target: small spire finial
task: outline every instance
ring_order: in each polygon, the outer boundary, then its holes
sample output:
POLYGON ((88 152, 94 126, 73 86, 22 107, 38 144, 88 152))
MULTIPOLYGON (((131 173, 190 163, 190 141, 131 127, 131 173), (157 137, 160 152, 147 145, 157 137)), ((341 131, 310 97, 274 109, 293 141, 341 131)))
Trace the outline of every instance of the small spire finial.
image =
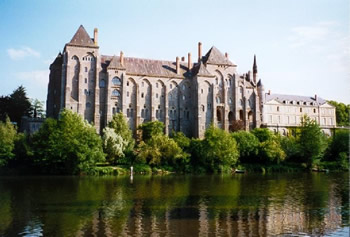
POLYGON ((256 74, 258 72, 256 60, 256 56, 254 53, 254 57, 253 70, 253 74, 256 74))

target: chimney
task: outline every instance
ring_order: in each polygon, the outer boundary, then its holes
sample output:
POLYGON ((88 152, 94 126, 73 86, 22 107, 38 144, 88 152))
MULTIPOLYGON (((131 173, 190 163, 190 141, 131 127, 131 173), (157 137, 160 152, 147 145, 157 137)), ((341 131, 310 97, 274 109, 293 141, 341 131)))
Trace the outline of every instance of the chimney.
POLYGON ((271 90, 269 90, 268 93, 268 95, 271 95, 271 90))
POLYGON ((176 57, 176 73, 179 74, 180 72, 180 66, 179 57, 176 57))
POLYGON ((201 60, 202 56, 202 44, 200 41, 198 44, 198 64, 201 60))
POLYGON ((228 54, 229 53, 225 52, 225 56, 228 60, 228 54))
POLYGON ((191 60, 191 53, 188 53, 188 70, 191 70, 192 63, 191 60))
POLYGON ((121 50, 120 52, 120 63, 123 67, 124 65, 124 54, 121 50))
POLYGON ((98 43, 98 28, 94 28, 94 43, 97 47, 98 43))
POLYGON ((315 99, 316 103, 317 101, 318 97, 317 99, 317 94, 315 94, 315 99))
POLYGON ((185 61, 185 57, 181 57, 181 61, 184 62, 185 61))

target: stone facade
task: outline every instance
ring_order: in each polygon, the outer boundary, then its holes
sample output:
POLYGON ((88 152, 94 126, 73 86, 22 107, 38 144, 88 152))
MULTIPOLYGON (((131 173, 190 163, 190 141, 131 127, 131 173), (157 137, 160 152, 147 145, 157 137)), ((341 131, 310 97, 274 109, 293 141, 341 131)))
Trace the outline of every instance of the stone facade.
POLYGON ((188 54, 187 63, 184 58, 177 57, 175 62, 126 57, 122 53, 118 56, 100 55, 97 39, 98 33, 96 28, 94 32, 94 38, 91 38, 81 25, 70 42, 65 45, 63 52, 59 54, 50 67, 50 79, 48 88, 47 117, 57 117, 61 109, 66 108, 76 112, 95 125, 97 131, 101 132, 113 115, 118 112, 123 112, 133 132, 143 122, 159 120, 165 124, 165 133, 169 134, 173 131, 183 131, 187 136, 203 137, 205 131, 211 123, 228 131, 232 128, 234 121, 241 120, 245 130, 260 127, 262 119, 261 109, 263 93, 260 80, 258 83, 258 74, 255 56, 252 71, 242 75, 237 73, 237 66, 230 61, 227 54, 223 55, 217 48, 213 47, 202 57, 202 44, 198 44, 198 62, 192 64, 191 53, 188 54))
POLYGON ((264 123, 262 124, 277 133, 278 132, 283 135, 287 135, 289 131, 293 131, 293 128, 300 126, 301 119, 305 114, 319 124, 323 132, 328 135, 331 135, 332 130, 336 127, 336 116, 335 107, 331 105, 325 100, 316 96, 312 97, 290 95, 272 94, 269 92, 264 95, 265 99, 263 110, 263 117, 264 123))

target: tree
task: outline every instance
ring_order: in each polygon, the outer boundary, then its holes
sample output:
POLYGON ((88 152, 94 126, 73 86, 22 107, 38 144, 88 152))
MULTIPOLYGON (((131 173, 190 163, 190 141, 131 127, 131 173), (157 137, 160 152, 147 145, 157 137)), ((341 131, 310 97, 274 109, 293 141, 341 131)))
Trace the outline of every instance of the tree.
POLYGON ((334 136, 330 139, 330 144, 327 151, 326 160, 332 161, 336 161, 340 164, 348 167, 349 163, 348 164, 349 158, 349 142, 350 130, 340 129, 339 130, 335 130, 334 136))
POLYGON ((8 118, 7 118, 5 122, 0 122, 0 167, 6 165, 9 160, 14 157, 14 152, 13 152, 15 144, 16 133, 16 129, 15 128, 8 118))
POLYGON ((45 117, 44 110, 43 106, 44 108, 43 102, 38 100, 39 99, 30 99, 31 106, 29 111, 30 117, 35 118, 40 117, 38 118, 43 118, 45 117))
POLYGON ((175 141, 167 136, 162 134, 156 134, 147 140, 146 142, 142 141, 139 145, 137 151, 137 159, 139 162, 146 163, 152 166, 160 166, 158 165, 167 166, 171 166, 177 169, 181 169, 189 162, 187 153, 186 155, 175 141))
POLYGON ((238 159, 239 155, 236 142, 230 135, 229 133, 221 129, 214 127, 212 124, 206 131, 202 146, 203 150, 203 157, 205 161, 207 168, 212 171, 221 171, 225 168, 229 168, 234 165, 235 165, 238 159))
POLYGON ((240 155, 240 161, 244 163, 245 162, 253 162, 255 161, 259 151, 259 140, 252 133, 244 131, 237 131, 239 132, 232 133, 231 136, 236 140, 238 148, 240 155))
POLYGON ((114 114, 112 120, 108 123, 108 127, 114 129, 115 134, 121 136, 122 139, 124 144, 123 147, 123 152, 124 156, 130 156, 132 153, 135 144, 135 140, 133 139, 132 132, 130 129, 124 116, 122 113, 116 113, 118 114, 114 114))
POLYGON ((322 132, 320 127, 315 120, 310 119, 307 115, 303 115, 301 122, 300 133, 297 139, 298 143, 300 147, 300 156, 303 162, 305 162, 310 168, 316 160, 321 158, 327 146, 326 143, 326 137, 322 132))
POLYGON ((279 162, 284 160, 286 156, 285 152, 283 150, 279 141, 278 137, 272 133, 269 129, 265 128, 257 128, 252 130, 252 134, 253 134, 257 137, 260 142, 259 147, 258 158, 260 159, 256 162, 265 163, 279 163, 279 162))
POLYGON ((125 157, 125 153, 124 153, 129 143, 126 140, 125 141, 121 135, 117 134, 113 128, 111 128, 107 127, 103 129, 103 138, 102 136, 104 152, 107 154, 107 161, 113 164, 115 164, 121 159, 125 157))
POLYGON ((282 149, 285 152, 286 156, 286 160, 292 161, 296 161, 299 159, 300 149, 299 145, 297 142, 296 138, 292 136, 280 136, 279 138, 282 149))
POLYGON ((142 139, 143 141, 147 141, 148 140, 154 136, 163 134, 164 129, 164 125, 162 122, 158 121, 149 121, 151 122, 147 122, 140 125, 139 128, 142 132, 142 139))
POLYGON ((65 174, 77 174, 88 171, 90 169, 99 161, 104 161, 104 155, 102 148, 102 142, 101 138, 96 132, 95 128, 77 114, 68 110, 64 110, 60 115, 59 120, 50 119, 46 119, 44 123, 38 132, 34 134, 33 139, 34 164, 44 173, 65 174))
POLYGON ((350 104, 346 105, 343 103, 339 103, 335 101, 329 101, 327 102, 334 106, 335 106, 336 110, 336 121, 338 125, 347 126, 349 126, 350 124, 349 120, 350 110, 350 104))
POLYGON ((23 86, 19 86, 9 97, 9 107, 7 112, 12 122, 16 122, 19 126, 21 121, 22 116, 29 116, 29 114, 31 106, 30 102, 26 94, 26 90, 23 86))

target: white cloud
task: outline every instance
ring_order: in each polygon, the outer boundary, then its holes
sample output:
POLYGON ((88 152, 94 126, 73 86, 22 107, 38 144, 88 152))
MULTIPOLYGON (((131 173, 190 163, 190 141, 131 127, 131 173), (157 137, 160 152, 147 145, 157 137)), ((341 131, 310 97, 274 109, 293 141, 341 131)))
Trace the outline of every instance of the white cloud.
POLYGON ((23 59, 27 57, 35 57, 39 58, 40 57, 40 53, 37 51, 29 47, 25 46, 24 46, 19 49, 15 49, 11 48, 7 50, 7 52, 9 56, 12 60, 19 60, 23 59))
POLYGON ((314 25, 308 26, 301 26, 293 27, 291 30, 292 34, 288 39, 290 42, 290 47, 295 48, 303 47, 304 46, 308 46, 317 42, 318 43, 328 39, 330 37, 331 37, 334 32, 334 28, 337 24, 337 23, 333 21, 329 21, 327 22, 320 22, 314 25))
POLYGON ((19 72, 15 74, 18 79, 25 81, 30 81, 31 84, 35 84, 38 88, 46 88, 49 80, 49 70, 34 70, 36 71, 20 72, 19 72))

